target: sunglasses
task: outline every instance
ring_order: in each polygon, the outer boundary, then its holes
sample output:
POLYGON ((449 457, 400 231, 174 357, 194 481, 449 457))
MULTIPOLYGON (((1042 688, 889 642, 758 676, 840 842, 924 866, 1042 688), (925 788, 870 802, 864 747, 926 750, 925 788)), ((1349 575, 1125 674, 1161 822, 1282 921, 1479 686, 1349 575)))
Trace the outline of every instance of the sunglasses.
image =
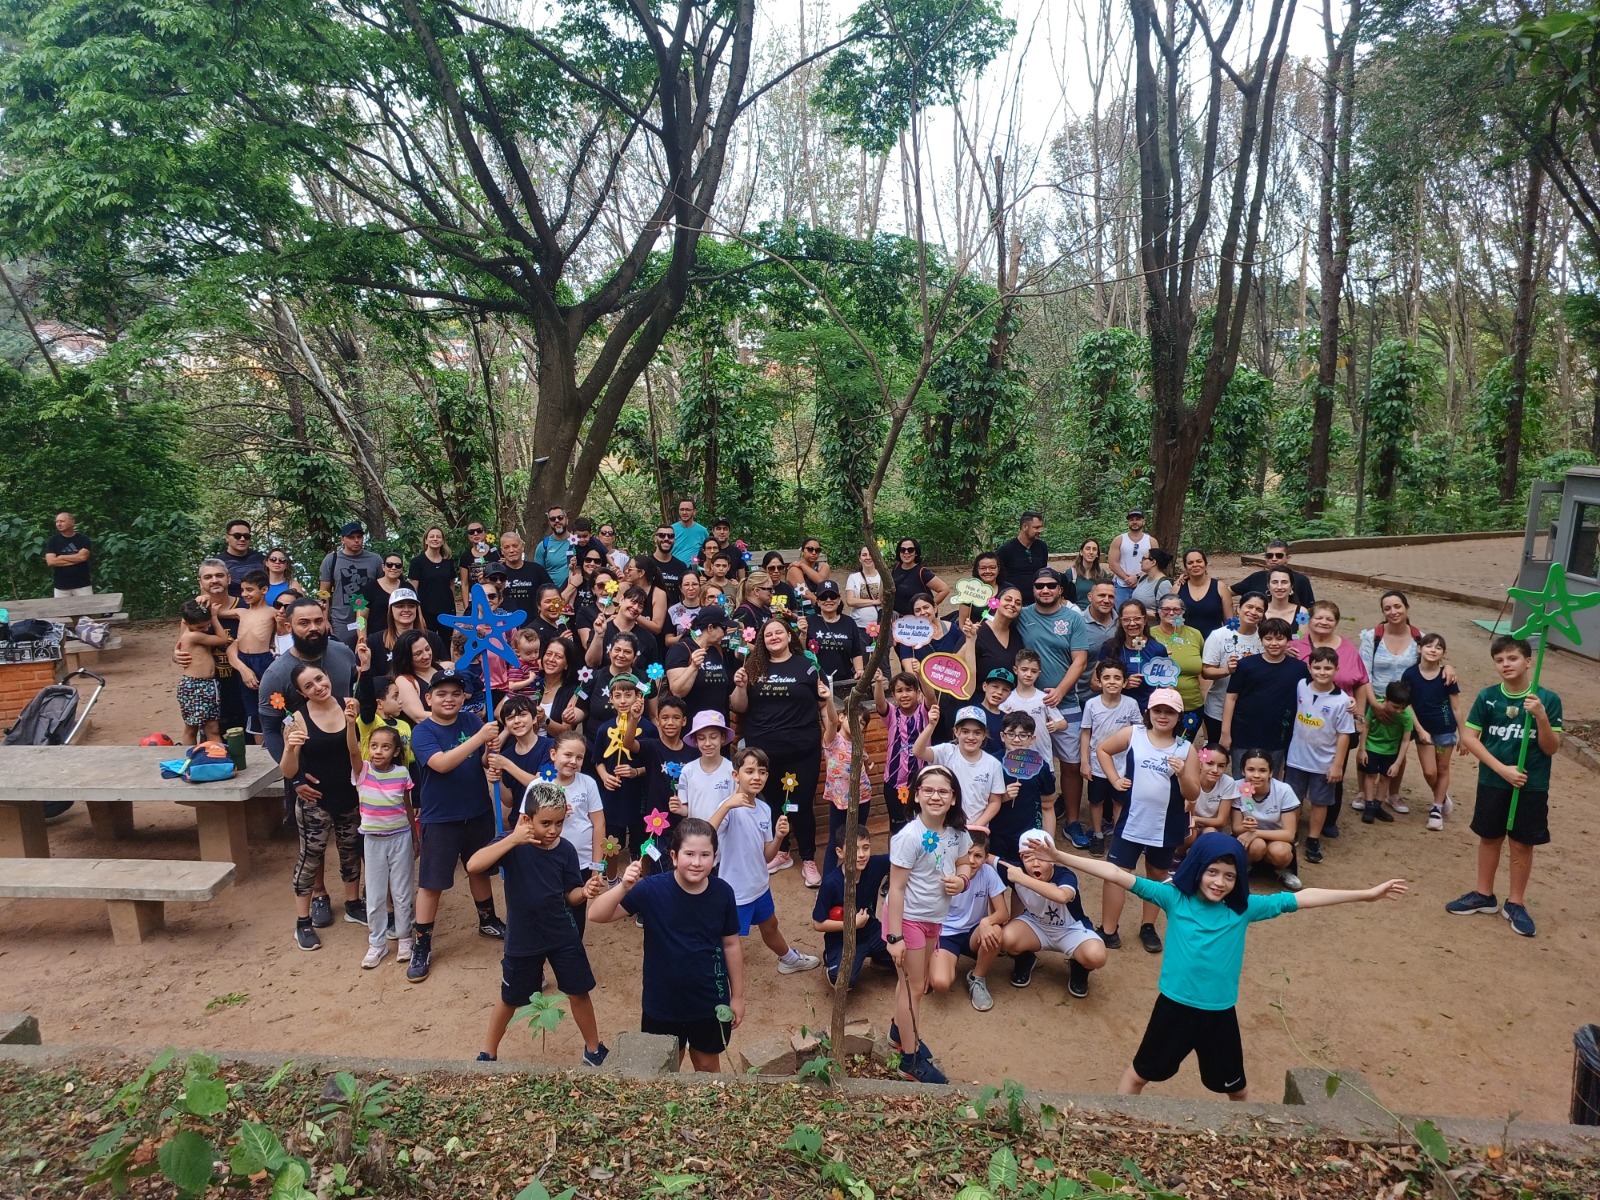
POLYGON ((1281 553, 1270 553, 1265 555, 1265 558, 1269 561, 1281 561, 1286 559, 1288 555, 1281 553))
POLYGON ((916 553, 916 547, 912 546, 902 546, 898 548, 898 552, 902 554, 916 553))
POLYGON ((385 569, 402 569, 404 564, 400 562, 385 562, 383 565, 385 569))
POLYGON ((584 565, 600 565, 604 560, 598 557, 589 557, 582 560, 584 565))
POLYGON ((655 535, 655 539, 659 541, 675 541, 675 535, 668 533, 659 533, 655 535))
POLYGON ((229 533, 228 537, 239 540, 250 540, 253 538, 253 534, 246 532, 244 533, 229 533))
POLYGON ((612 537, 616 535, 616 531, 613 529, 601 529, 599 532, 599 536, 612 537))
POLYGON ((481 536, 487 531, 482 527, 477 527, 475 528, 470 528, 466 531, 469 536, 481 536))
POLYGON ((818 546, 806 546, 802 549, 808 553, 820 553, 822 547, 818 546))
POLYGON ((1041 581, 1034 584, 1034 591, 1045 590, 1059 590, 1061 584, 1054 582, 1041 581))
POLYGON ((270 557, 266 560, 269 564, 276 565, 287 565, 288 561, 286 558, 280 557, 270 557))

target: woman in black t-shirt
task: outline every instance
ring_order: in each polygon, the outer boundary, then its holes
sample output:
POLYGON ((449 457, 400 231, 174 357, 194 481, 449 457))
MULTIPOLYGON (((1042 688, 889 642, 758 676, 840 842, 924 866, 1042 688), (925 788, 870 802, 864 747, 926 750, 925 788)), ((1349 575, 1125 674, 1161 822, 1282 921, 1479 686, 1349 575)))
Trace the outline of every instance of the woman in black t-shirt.
POLYGON ((1017 654, 1025 645, 1020 631, 1014 625, 1024 605, 1021 590, 1013 586, 1002 587, 997 597, 998 606, 990 620, 978 622, 974 645, 975 669, 973 702, 981 702, 983 682, 994 668, 1006 668, 1014 673, 1017 654))
MULTIPOLYGON (((806 887, 819 887, 821 877, 815 861, 816 827, 814 805, 821 769, 822 731, 819 704, 833 701, 789 622, 775 615, 761 624, 748 662, 735 673, 731 705, 734 712, 743 713, 742 731, 746 745, 764 750, 770 760, 770 772, 763 795, 772 811, 774 824, 785 812, 786 803, 796 806, 788 815, 806 887), (795 780, 792 789, 783 788, 785 777, 795 780)), ((781 847, 775 864, 784 868, 792 863, 781 847)))
POLYGON ((595 605, 597 596, 595 582, 597 574, 607 565, 604 548, 597 542, 591 542, 576 560, 577 570, 570 572, 561 597, 575 614, 585 608, 595 605))
MULTIPOLYGON (((763 555, 761 565, 771 583, 774 602, 778 596, 784 597, 784 604, 790 611, 798 613, 799 609, 798 593, 787 577, 788 567, 781 553, 775 550, 763 555)), ((775 608, 781 606, 774 603, 775 608)))
POLYGON ((932 598, 937 609, 949 594, 949 587, 930 569, 923 566, 919 542, 912 538, 902 538, 898 545, 896 563, 892 569, 895 590, 893 612, 895 616, 914 615, 914 598, 925 592, 932 598))
POLYGON ((409 585, 417 593, 424 621, 435 633, 443 633, 445 628, 438 619, 441 614, 453 614, 457 611, 455 595, 457 580, 457 566, 440 527, 431 527, 424 533, 424 550, 412 558, 408 570, 409 585))

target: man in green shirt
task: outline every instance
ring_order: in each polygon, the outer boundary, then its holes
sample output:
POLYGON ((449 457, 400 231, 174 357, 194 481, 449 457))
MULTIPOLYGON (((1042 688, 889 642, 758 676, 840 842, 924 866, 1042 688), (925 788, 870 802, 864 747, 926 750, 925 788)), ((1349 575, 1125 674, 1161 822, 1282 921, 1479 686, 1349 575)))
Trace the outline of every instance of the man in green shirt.
POLYGON ((1502 634, 1491 641, 1491 657, 1503 681, 1478 693, 1460 737, 1464 749, 1480 761, 1478 787, 1471 829, 1480 838, 1476 888, 1445 906, 1453 914, 1494 913, 1501 910, 1493 889, 1504 841, 1510 836, 1510 884, 1503 912, 1517 934, 1534 937, 1535 925, 1525 906, 1525 891, 1531 872, 1534 846, 1550 842, 1547 813, 1551 763, 1561 744, 1562 707, 1559 695, 1545 688, 1531 686, 1532 651, 1528 641, 1502 634), (1514 793, 1518 798, 1514 821, 1509 811, 1514 793), (1527 744, 1521 770, 1517 767, 1525 739, 1527 744))

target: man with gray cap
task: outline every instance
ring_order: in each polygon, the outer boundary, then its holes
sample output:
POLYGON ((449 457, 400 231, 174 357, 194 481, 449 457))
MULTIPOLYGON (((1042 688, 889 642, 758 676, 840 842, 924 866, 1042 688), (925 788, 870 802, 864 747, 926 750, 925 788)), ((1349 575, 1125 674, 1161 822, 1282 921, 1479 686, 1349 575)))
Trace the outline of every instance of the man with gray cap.
POLYGON ((356 642, 357 634, 351 603, 368 585, 382 577, 382 557, 365 549, 365 530, 360 521, 352 521, 340 528, 341 546, 324 557, 319 574, 319 598, 325 604, 334 637, 352 647, 356 642))

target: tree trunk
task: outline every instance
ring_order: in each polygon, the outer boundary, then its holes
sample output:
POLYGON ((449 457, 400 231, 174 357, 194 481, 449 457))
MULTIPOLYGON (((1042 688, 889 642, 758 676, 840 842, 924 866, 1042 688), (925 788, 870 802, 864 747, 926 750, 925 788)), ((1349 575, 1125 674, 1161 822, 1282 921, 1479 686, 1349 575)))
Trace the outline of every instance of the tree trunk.
POLYGON ((1529 364, 1533 339, 1533 319, 1539 272, 1537 268, 1539 220, 1545 174, 1541 161, 1534 155, 1529 159, 1529 169, 1519 221, 1520 233, 1517 300, 1513 325, 1511 392, 1507 406, 1504 454, 1499 482, 1499 498, 1502 503, 1511 503, 1517 495, 1529 364))

